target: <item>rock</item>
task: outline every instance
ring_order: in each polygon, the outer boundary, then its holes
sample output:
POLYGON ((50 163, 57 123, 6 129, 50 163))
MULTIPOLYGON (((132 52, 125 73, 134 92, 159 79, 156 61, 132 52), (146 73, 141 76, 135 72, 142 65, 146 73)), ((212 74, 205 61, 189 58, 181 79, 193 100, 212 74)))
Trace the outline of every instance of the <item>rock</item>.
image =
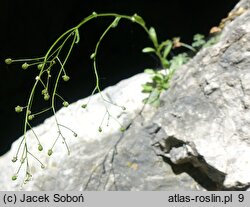
POLYGON ((145 107, 142 100, 147 96, 141 92, 142 88, 141 85, 149 80, 149 76, 145 74, 140 74, 133 77, 103 91, 103 95, 111 99, 113 103, 126 106, 125 112, 119 107, 103 102, 100 95, 94 95, 91 99, 89 106, 85 110, 80 107, 85 103, 87 103, 88 99, 81 100, 67 107, 60 110, 57 114, 57 119, 61 123, 77 132, 77 137, 74 137, 71 132, 67 130, 62 130, 72 154, 68 157, 66 147, 59 142, 56 146, 51 157, 46 156, 47 150, 52 146, 53 142, 57 136, 57 130, 54 117, 47 119, 44 124, 34 128, 34 130, 41 141, 46 152, 42 153, 37 151, 37 145, 36 140, 31 131, 27 132, 30 149, 46 167, 44 170, 40 169, 40 164, 34 159, 29 161, 32 168, 33 180, 22 186, 23 177, 22 173, 18 176, 18 180, 14 182, 10 180, 12 175, 19 166, 10 162, 18 146, 20 140, 14 143, 10 152, 0 158, 0 165, 2 170, 0 173, 1 185, 0 190, 15 190, 21 188, 23 190, 163 190, 184 189, 188 190, 195 189, 199 187, 192 178, 185 174, 177 176, 173 174, 170 166, 163 163, 161 157, 157 157, 151 145, 151 135, 144 128, 143 122, 148 122, 157 109, 149 106, 145 107), (107 118, 100 134, 98 130, 99 124, 102 122, 103 116, 106 112, 105 105, 113 117, 120 117, 116 119, 125 126, 125 133, 120 132, 120 125, 112 119, 109 120, 109 127, 105 126, 107 118))
POLYGON ((61 109, 56 115, 59 123, 77 132, 76 138, 73 132, 62 126, 61 130, 71 151, 71 155, 67 157, 67 149, 63 139, 55 145, 52 156, 46 156, 46 152, 52 145, 57 136, 57 129, 54 117, 49 118, 41 125, 33 129, 40 138, 45 151, 37 152, 37 142, 32 131, 27 132, 28 148, 47 167, 43 170, 39 168, 41 164, 31 157, 29 159, 33 180, 22 186, 23 170, 19 173, 17 181, 12 182, 11 177, 18 167, 18 162, 14 165, 11 160, 17 150, 20 139, 15 142, 9 152, 0 158, 0 190, 18 190, 21 184, 22 190, 178 190, 247 190, 250 186, 250 164, 249 160, 250 154, 250 58, 250 0, 242 0, 235 8, 244 7, 246 11, 231 22, 227 23, 221 35, 221 40, 211 47, 203 49, 187 64, 177 70, 171 82, 171 86, 161 98, 161 104, 159 108, 144 106, 142 102, 146 95, 141 92, 141 85, 147 81, 149 77, 145 74, 137 75, 103 91, 103 95, 108 101, 127 108, 124 112, 121 107, 106 103, 98 94, 93 96, 90 103, 86 109, 82 109, 81 105, 88 103, 88 98, 72 104, 66 108, 61 109), (102 132, 98 132, 98 128, 102 122, 104 116, 102 132), (107 126, 107 109, 111 116, 107 126), (125 130, 120 131, 120 123, 125 130))
MULTIPOLYGON (((205 186, 206 189, 221 190, 229 189, 234 190, 247 189, 250 185, 250 111, 249 107, 250 91, 250 11, 246 10, 242 15, 236 18, 233 22, 229 23, 222 34, 221 41, 212 47, 200 51, 194 59, 177 71, 172 82, 171 89, 167 91, 162 99, 164 104, 157 112, 155 116, 151 119, 153 123, 163 130, 166 135, 159 140, 157 142, 163 156, 171 162, 178 165, 185 163, 189 163, 195 168, 194 171, 200 171, 200 175, 206 175, 209 180, 215 184, 209 188, 205 186)), ((242 1, 239 5, 248 5, 247 9, 249 6, 250 1, 242 1)), ((203 186, 206 181, 198 181, 203 186)))

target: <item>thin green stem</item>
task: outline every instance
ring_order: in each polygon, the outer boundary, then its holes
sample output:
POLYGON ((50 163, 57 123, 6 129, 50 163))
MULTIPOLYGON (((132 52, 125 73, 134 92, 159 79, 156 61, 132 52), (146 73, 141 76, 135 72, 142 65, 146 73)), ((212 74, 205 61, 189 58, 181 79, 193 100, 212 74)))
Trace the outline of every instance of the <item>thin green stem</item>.
POLYGON ((61 99, 63 101, 64 101, 66 100, 61 97, 63 96, 60 96, 60 95, 56 93, 55 95, 61 99))
POLYGON ((28 154, 29 154, 42 165, 44 164, 36 157, 31 153, 29 151, 28 154))
POLYGON ((40 141, 38 137, 29 123, 28 121, 27 123, 28 125, 32 131, 38 142, 40 145, 40 141))
POLYGON ((193 47, 187 44, 181 42, 181 44, 180 42, 181 46, 185 47, 193 51, 193 52, 197 52, 197 50, 193 47))
POLYGON ((32 115, 36 116, 46 112, 52 109, 52 107, 50 107, 48 108, 43 110, 39 112, 32 114, 32 115))

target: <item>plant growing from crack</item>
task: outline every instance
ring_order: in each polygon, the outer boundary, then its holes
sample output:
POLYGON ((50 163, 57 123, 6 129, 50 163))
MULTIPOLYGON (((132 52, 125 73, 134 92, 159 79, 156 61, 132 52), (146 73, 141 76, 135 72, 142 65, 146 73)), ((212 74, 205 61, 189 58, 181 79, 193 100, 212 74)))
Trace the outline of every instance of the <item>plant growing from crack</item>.
MULTIPOLYGON (((90 57, 93 61, 93 68, 95 76, 95 86, 87 103, 82 105, 82 108, 86 108, 90 101, 91 96, 98 92, 103 102, 119 107, 122 111, 127 109, 123 106, 117 105, 105 97, 104 96, 101 91, 96 59, 99 49, 99 47, 104 38, 110 30, 118 26, 121 19, 128 20, 140 26, 146 33, 149 37, 153 45, 152 47, 147 47, 143 49, 143 53, 154 52, 159 59, 163 68, 166 68, 166 74, 163 75, 156 71, 151 70, 147 70, 147 72, 153 74, 153 84, 151 85, 147 83, 144 86, 144 92, 151 94, 146 102, 153 103, 152 94, 159 98, 161 92, 169 87, 168 82, 171 78, 175 69, 176 65, 181 64, 187 57, 184 55, 176 57, 169 61, 168 56, 172 48, 182 46, 195 50, 190 46, 180 42, 179 39, 167 40, 159 44, 155 30, 153 27, 148 28, 143 20, 139 15, 135 14, 132 16, 109 13, 98 14, 94 12, 82 20, 79 24, 63 33, 51 46, 45 54, 44 56, 35 58, 25 59, 13 59, 9 58, 5 59, 5 64, 20 63, 23 70, 31 69, 38 69, 38 74, 36 77, 27 102, 26 106, 16 106, 14 110, 18 113, 25 112, 23 135, 15 155, 12 160, 13 162, 20 161, 19 167, 16 172, 12 177, 12 180, 16 180, 22 168, 25 168, 25 174, 24 183, 28 182, 32 177, 31 168, 29 162, 30 156, 40 164, 41 168, 45 168, 45 166, 30 150, 29 141, 27 138, 27 131, 30 129, 37 141, 37 151, 43 151, 43 146, 38 136, 32 127, 31 121, 41 114, 51 111, 54 117, 58 133, 52 145, 47 151, 47 155, 50 156, 53 154, 53 150, 59 139, 61 139, 65 146, 69 155, 70 151, 66 138, 63 134, 61 129, 63 128, 71 132, 73 136, 77 137, 77 133, 63 124, 57 118, 55 105, 60 100, 63 107, 68 107, 69 103, 57 92, 61 81, 67 82, 71 79, 67 74, 66 65, 74 47, 80 40, 80 34, 79 29, 86 23, 97 18, 104 18, 106 17, 113 18, 113 20, 101 35, 90 57), (48 102, 48 107, 37 112, 33 112, 33 106, 35 95, 38 91, 40 92, 43 97, 44 101, 48 102), (160 93, 153 93, 153 88, 157 88, 160 93), (38 87, 42 87, 41 92, 38 87), (54 83, 52 80, 54 77, 54 83)), ((112 116, 105 104, 104 104, 106 111, 98 128, 98 132, 102 132, 102 125, 106 116, 108 120, 112 117, 120 126, 121 133, 125 131, 125 127, 121 125, 116 118, 112 116)))
POLYGON ((171 58, 168 57, 171 51, 176 48, 183 47, 187 49, 192 52, 192 56, 196 54, 199 50, 203 48, 208 47, 217 43, 219 39, 219 34, 215 34, 206 40, 204 35, 200 34, 195 34, 193 37, 193 41, 191 45, 181 42, 179 37, 172 38, 172 40, 168 39, 164 41, 160 44, 158 44, 157 36, 155 30, 151 28, 150 33, 150 38, 154 44, 155 48, 147 47, 142 50, 142 52, 147 53, 154 53, 159 59, 163 70, 147 69, 146 68, 144 72, 151 75, 151 80, 146 83, 142 85, 142 92, 148 94, 148 97, 142 101, 147 104, 157 107, 160 105, 160 97, 163 91, 167 90, 170 87, 169 82, 173 76, 174 72, 182 65, 186 63, 191 59, 187 52, 185 52, 175 55, 171 58))
MULTIPOLYGON (((5 64, 22 63, 21 67, 24 71, 31 68, 38 70, 38 75, 36 76, 34 84, 32 88, 26 106, 16 106, 14 110, 18 113, 24 112, 25 116, 23 130, 23 135, 15 155, 12 160, 13 162, 20 161, 19 167, 16 172, 12 177, 12 180, 16 180, 22 168, 25 168, 25 174, 24 183, 28 182, 32 176, 29 161, 30 157, 36 160, 41 166, 41 168, 45 168, 45 166, 30 150, 29 141, 27 138, 27 132, 30 128, 37 142, 38 146, 38 151, 43 151, 43 146, 39 138, 33 128, 31 122, 34 119, 41 114, 47 112, 52 112, 56 123, 58 134, 52 146, 47 152, 48 156, 52 156, 54 147, 60 138, 63 142, 67 150, 68 154, 70 154, 70 150, 61 129, 64 128, 72 132, 72 135, 76 137, 77 133, 60 123, 56 115, 56 102, 59 100, 65 108, 70 104, 58 93, 59 84, 62 81, 68 82, 71 78, 67 75, 66 64, 71 54, 74 47, 80 40, 80 34, 79 29, 86 23, 94 19, 109 17, 114 19, 109 26, 104 31, 98 41, 93 52, 90 57, 93 61, 93 68, 96 82, 95 87, 92 92, 91 96, 97 92, 101 97, 102 101, 106 103, 111 104, 124 110, 127 108, 116 104, 109 100, 102 94, 99 82, 98 70, 97 69, 96 58, 98 54, 100 44, 108 32, 117 26, 121 19, 125 19, 135 23, 141 27, 148 35, 153 43, 153 46, 159 59, 167 65, 166 58, 167 54, 166 52, 162 54, 160 52, 163 48, 165 52, 169 46, 169 41, 166 41, 164 44, 158 45, 154 28, 147 28, 147 27, 144 21, 139 15, 135 14, 133 16, 123 15, 112 13, 96 14, 98 13, 94 12, 82 20, 79 24, 63 33, 51 46, 45 54, 44 56, 40 57, 25 59, 13 59, 9 58, 5 59, 5 64), (35 95, 38 91, 40 86, 42 89, 40 92, 43 97, 44 101, 48 102, 48 107, 37 112, 33 111, 33 106, 35 95), (61 51, 66 51, 66 55, 61 51), (54 78, 54 83, 52 80, 54 78)), ((103 121, 106 115, 108 118, 113 118, 118 122, 110 113, 105 104, 106 112, 103 119, 103 121)), ((82 109, 88 106, 90 99, 87 103, 82 105, 82 109)), ((100 133, 102 130, 102 122, 98 128, 100 133)), ((120 129, 122 132, 126 129, 119 123, 121 127, 120 129)))
POLYGON ((176 69, 187 62, 190 58, 188 56, 186 52, 176 55, 171 59, 168 57, 171 51, 175 48, 183 47, 187 48, 196 54, 196 49, 193 47, 180 41, 180 38, 173 38, 173 40, 168 39, 159 44, 158 43, 156 32, 154 30, 150 30, 150 36, 154 44, 155 48, 147 47, 142 50, 142 52, 147 53, 154 53, 159 59, 163 70, 147 69, 146 68, 144 72, 151 75, 151 80, 148 82, 142 85, 142 93, 149 93, 148 97, 143 100, 145 104, 146 103, 158 107, 160 104, 160 96, 163 92, 169 88, 169 83, 176 69))

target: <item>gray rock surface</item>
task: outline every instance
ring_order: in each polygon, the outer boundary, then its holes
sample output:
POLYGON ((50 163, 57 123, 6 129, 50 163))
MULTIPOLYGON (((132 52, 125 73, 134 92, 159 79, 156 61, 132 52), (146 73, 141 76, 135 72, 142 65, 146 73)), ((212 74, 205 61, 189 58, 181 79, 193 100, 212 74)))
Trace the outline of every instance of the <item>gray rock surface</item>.
MULTIPOLYGON (((118 107, 103 102, 100 96, 96 95, 91 98, 91 103, 85 111, 80 106, 89 99, 80 100, 66 108, 61 109, 57 114, 59 122, 76 131, 79 137, 75 138, 69 130, 63 130, 64 135, 71 150, 71 155, 67 157, 67 151, 64 144, 58 143, 51 157, 46 156, 46 152, 37 153, 37 143, 32 132, 28 131, 29 149, 46 165, 46 169, 42 170, 36 160, 29 160, 32 167, 33 180, 22 186, 22 171, 16 182, 12 182, 10 178, 19 165, 10 163, 20 141, 15 142, 9 152, 0 158, 0 190, 15 190, 19 189, 28 190, 167 190, 244 190, 250 187, 250 42, 250 19, 249 0, 242 0, 236 8, 242 6, 246 9, 244 13, 226 25, 220 42, 213 46, 202 50, 187 64, 179 69, 172 80, 170 89, 162 97, 162 102, 160 108, 155 108, 148 106, 144 107, 142 101, 146 94, 141 94, 141 84, 146 82, 149 77, 145 74, 140 74, 133 77, 103 91, 104 96, 119 105, 126 106, 127 110, 123 111, 118 107), (97 131, 107 109, 126 129, 124 133, 119 130, 120 126, 114 119, 110 119, 108 127, 103 127, 102 134, 97 131)), ((54 117, 50 117, 42 124, 34 129, 40 138, 45 150, 49 149, 57 135, 54 117)))
POLYGON ((64 144, 58 143, 51 157, 46 156, 46 152, 51 146, 57 135, 57 129, 55 123, 54 117, 47 119, 44 124, 34 128, 34 130, 42 142, 45 152, 41 153, 37 151, 37 143, 33 134, 30 130, 27 137, 30 149, 46 166, 45 170, 40 169, 40 164, 34 159, 29 161, 32 168, 33 180, 22 186, 23 176, 23 170, 19 174, 18 179, 15 183, 10 180, 12 175, 18 167, 19 163, 12 164, 11 160, 15 153, 20 140, 14 143, 10 152, 0 158, 0 177, 1 183, 0 190, 12 190, 16 189, 29 190, 148 190, 199 189, 199 187, 193 179, 185 173, 178 176, 172 173, 171 167, 163 162, 161 157, 159 157, 155 154, 151 139, 152 134, 148 133, 144 128, 144 123, 148 122, 157 109, 149 106, 144 107, 142 100, 147 96, 141 92, 141 85, 149 80, 149 76, 145 74, 140 74, 133 77, 103 91, 103 96, 111 98, 114 103, 126 106, 127 110, 123 111, 118 107, 103 102, 100 95, 93 96, 89 105, 86 110, 82 109, 81 105, 89 100, 88 99, 80 100, 66 108, 61 109, 57 114, 57 119, 61 123, 77 132, 78 135, 76 139, 69 130, 64 130, 63 134, 67 138, 67 142, 71 151, 71 155, 67 157, 67 151, 64 144), (109 120, 109 126, 105 128, 106 120, 101 133, 97 130, 100 124, 106 111, 105 105, 113 117, 120 117, 116 119, 128 129, 123 133, 119 130, 120 126, 117 122, 112 119, 109 120))
POLYGON ((207 176, 210 181, 216 184, 216 189, 244 189, 250 186, 250 104, 250 10, 247 11, 227 25, 220 42, 210 48, 202 50, 193 60, 176 72, 171 88, 163 97, 164 104, 152 119, 152 122, 162 129, 166 135, 158 140, 162 155, 171 162, 178 165, 185 163, 189 163, 203 174, 207 176))

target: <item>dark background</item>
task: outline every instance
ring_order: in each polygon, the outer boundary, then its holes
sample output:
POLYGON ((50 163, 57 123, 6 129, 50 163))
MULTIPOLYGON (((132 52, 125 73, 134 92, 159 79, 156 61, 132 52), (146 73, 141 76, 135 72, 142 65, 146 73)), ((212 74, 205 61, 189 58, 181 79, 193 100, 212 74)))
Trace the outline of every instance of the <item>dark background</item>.
MULTIPOLYGON (((181 37, 183 42, 191 43, 193 34, 200 33, 207 35, 212 26, 218 25, 221 19, 227 16, 228 12, 234 7, 238 0, 174 0, 170 1, 166 0, 72 0, 68 1, 48 0, 20 0, 16 1, 0 0, 0 20, 1 26, 0 41, 0 156, 10 148, 12 142, 22 135, 23 125, 23 116, 14 112, 15 105, 25 105, 36 75, 37 70, 31 69, 24 71, 19 64, 5 65, 4 59, 10 57, 14 59, 42 56, 57 37, 70 28, 74 26, 94 11, 98 13, 105 12, 112 12, 130 15, 137 13, 143 17, 148 26, 153 26, 156 30, 160 41, 177 36, 181 37)), ((159 64, 153 57, 141 53, 141 49, 150 44, 147 36, 140 27, 127 21, 123 20, 119 26, 109 34, 101 45, 98 61, 102 89, 140 72, 149 67, 158 68, 159 64)), ((94 79, 91 62, 89 58, 94 49, 95 45, 106 26, 110 23, 111 19, 95 20, 80 30, 81 40, 75 49, 66 67, 71 81, 61 85, 60 93, 71 103, 90 94, 94 87, 94 79)), ((40 123, 50 114, 46 114, 35 119, 33 125, 40 123)), ((43 101, 38 101, 35 107, 40 108, 43 101)))

